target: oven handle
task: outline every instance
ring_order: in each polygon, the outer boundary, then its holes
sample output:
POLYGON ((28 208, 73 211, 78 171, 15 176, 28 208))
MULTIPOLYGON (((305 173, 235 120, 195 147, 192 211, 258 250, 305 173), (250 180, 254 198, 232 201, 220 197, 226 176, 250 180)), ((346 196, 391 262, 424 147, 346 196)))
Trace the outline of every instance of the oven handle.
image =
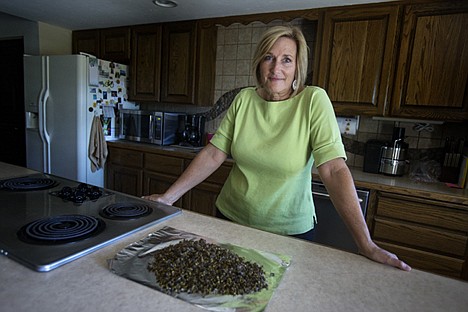
MULTIPOLYGON (((330 195, 328 193, 324 193, 315 191, 312 191, 313 196, 314 195, 321 196, 325 197, 330 198, 330 195)), ((360 203, 364 202, 363 201, 363 199, 358 197, 359 204, 360 203)))

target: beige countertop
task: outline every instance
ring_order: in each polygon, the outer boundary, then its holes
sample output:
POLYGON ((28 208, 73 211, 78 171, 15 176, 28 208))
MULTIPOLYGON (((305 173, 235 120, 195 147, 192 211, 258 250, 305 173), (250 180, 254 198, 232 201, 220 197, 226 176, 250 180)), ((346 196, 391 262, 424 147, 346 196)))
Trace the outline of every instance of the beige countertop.
MULTIPOLYGON (((468 304, 468 283, 416 270, 405 272, 370 261, 364 257, 296 239, 276 235, 190 212, 185 210, 181 215, 127 237, 115 243, 49 272, 41 273, 33 271, 4 256, 0 257, 0 300, 3 312, 16 311, 204 311, 197 307, 111 273, 106 262, 127 245, 140 239, 164 226, 168 226, 241 246, 292 256, 291 263, 265 311, 450 311, 465 311, 468 304)), ((23 175, 31 171, 0 163, 0 178, 23 175)))
POLYGON ((362 168, 350 168, 354 180, 357 187, 390 192, 411 196, 417 196, 427 199, 440 200, 465 205, 468 210, 468 189, 463 189, 448 187, 445 183, 439 182, 430 183, 416 182, 407 176, 388 176, 380 174, 367 173, 362 171, 362 168))

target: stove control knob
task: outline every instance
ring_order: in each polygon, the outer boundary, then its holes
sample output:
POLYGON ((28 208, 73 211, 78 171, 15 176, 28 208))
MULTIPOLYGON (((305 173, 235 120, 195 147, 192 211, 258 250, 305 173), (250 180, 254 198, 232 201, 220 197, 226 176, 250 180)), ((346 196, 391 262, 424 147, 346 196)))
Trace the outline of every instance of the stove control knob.
POLYGON ((73 193, 73 189, 70 187, 67 186, 63 187, 61 191, 59 191, 58 195, 63 199, 68 199, 73 193))
POLYGON ((76 190, 73 197, 72 201, 76 203, 83 203, 86 199, 86 193, 82 191, 78 190, 76 190))
POLYGON ((101 197, 102 195, 102 191, 97 187, 95 186, 93 186, 89 189, 88 190, 87 195, 91 200, 95 200, 101 197))

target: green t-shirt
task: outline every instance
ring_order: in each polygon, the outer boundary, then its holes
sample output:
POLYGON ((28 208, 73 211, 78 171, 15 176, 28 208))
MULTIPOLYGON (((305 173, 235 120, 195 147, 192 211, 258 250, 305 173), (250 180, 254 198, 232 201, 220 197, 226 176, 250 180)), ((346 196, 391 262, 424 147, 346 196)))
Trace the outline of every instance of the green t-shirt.
POLYGON ((291 235, 303 233, 314 227, 315 212, 311 190, 311 173, 314 160, 318 166, 329 160, 346 156, 339 129, 331 103, 325 91, 317 87, 307 87, 293 98, 282 101, 266 101, 259 96, 252 86, 242 90, 235 98, 211 141, 214 146, 231 155, 235 163, 216 201, 216 206, 228 218, 238 223, 267 231, 285 235, 291 235))

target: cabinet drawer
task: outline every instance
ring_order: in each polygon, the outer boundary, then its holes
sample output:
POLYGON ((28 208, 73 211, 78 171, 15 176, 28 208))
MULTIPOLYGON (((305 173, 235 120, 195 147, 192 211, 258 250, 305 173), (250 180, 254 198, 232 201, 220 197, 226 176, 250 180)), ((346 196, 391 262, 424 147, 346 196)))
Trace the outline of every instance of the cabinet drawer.
POLYGON ((143 154, 144 153, 131 150, 111 148, 109 152, 109 156, 110 160, 111 163, 116 164, 122 165, 127 167, 131 167, 142 168, 143 166, 143 154))
POLYGON ((392 242, 406 246, 411 246, 435 252, 459 256, 464 256, 468 240, 467 236, 433 228, 417 225, 412 223, 402 222, 384 219, 376 216, 373 231, 373 239, 392 242))
POLYGON ((405 221, 416 222, 420 224, 428 225, 457 231, 468 232, 468 211, 459 209, 457 205, 434 201, 421 199, 416 202, 414 197, 410 197, 392 194, 388 195, 383 192, 379 198, 376 215, 383 216, 405 221))
POLYGON ((184 159, 180 158, 173 157, 147 153, 145 159, 145 168, 154 172, 170 174, 179 176, 183 172, 184 168, 184 159))
POLYGON ((407 263, 412 267, 438 274, 459 278, 461 277, 465 261, 460 259, 445 256, 410 248, 400 246, 379 241, 375 241, 379 246, 398 255, 399 258, 407 263))

